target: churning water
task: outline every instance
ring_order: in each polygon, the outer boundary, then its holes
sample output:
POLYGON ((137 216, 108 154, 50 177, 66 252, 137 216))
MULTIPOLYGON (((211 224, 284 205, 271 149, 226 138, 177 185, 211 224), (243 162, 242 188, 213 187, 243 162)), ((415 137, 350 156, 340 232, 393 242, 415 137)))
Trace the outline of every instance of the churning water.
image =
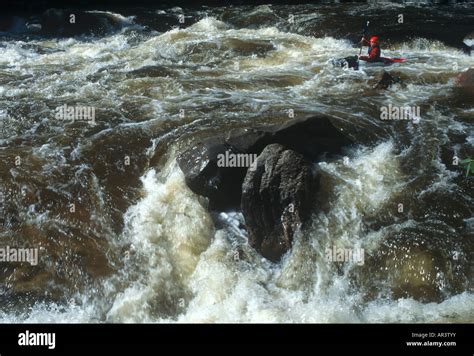
MULTIPOLYGON (((473 182, 460 167, 453 165, 453 157, 473 157, 473 103, 455 92, 455 75, 474 66, 473 58, 441 41, 413 36, 384 46, 383 56, 408 58, 408 62, 385 68, 405 81, 381 92, 373 89, 372 78, 382 69, 367 67, 355 72, 327 65, 330 59, 359 53, 338 28, 337 16, 382 18, 369 6, 356 7, 303 5, 205 9, 184 12, 180 8, 125 14, 107 13, 122 23, 121 28, 100 36, 78 36, 71 38, 40 37, 17 30, 0 37, 0 189, 3 199, 0 216, 1 245, 39 247, 39 265, 0 263, 0 322, 474 322, 473 266, 473 182), (179 151, 195 141, 232 128, 285 121, 291 108, 295 116, 328 115, 358 143, 345 153, 349 159, 314 163, 322 178, 322 195, 315 207, 310 227, 296 237, 293 248, 278 265, 264 259, 248 245, 246 233, 239 228, 240 214, 231 212, 220 214, 227 227, 217 231, 209 213, 187 187, 174 159, 179 151), (380 120, 380 107, 389 105, 421 107, 420 122, 380 120), (55 115, 57 107, 66 105, 95 107, 95 123, 63 120, 55 115), (365 249, 365 262, 327 263, 324 252, 331 248, 365 249), (184 13, 189 22, 163 32, 152 27, 163 16, 176 17, 184 13)), ((474 19, 474 10, 468 7, 439 14, 440 18, 474 19)), ((397 5, 388 5, 385 13, 398 10, 397 5)), ((410 8, 414 18, 420 9, 410 8)), ((351 19, 353 28, 361 24, 351 19)))

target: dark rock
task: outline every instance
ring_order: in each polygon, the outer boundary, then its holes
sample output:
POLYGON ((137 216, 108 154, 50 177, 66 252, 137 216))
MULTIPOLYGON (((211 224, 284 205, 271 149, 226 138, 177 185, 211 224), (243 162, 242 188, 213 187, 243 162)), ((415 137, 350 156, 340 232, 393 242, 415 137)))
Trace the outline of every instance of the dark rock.
POLYGON ((242 187, 241 207, 249 236, 249 244, 271 261, 278 261, 284 253, 291 248, 294 233, 308 220, 311 210, 311 203, 314 199, 316 187, 311 165, 302 155, 279 144, 271 144, 266 147, 258 157, 256 167, 247 171, 242 187))
POLYGON ((185 174, 187 184, 192 191, 198 194, 209 198, 209 210, 226 210, 237 205, 240 200, 241 192, 241 185, 246 173, 247 168, 243 167, 218 167, 219 154, 225 155, 226 151, 232 154, 238 154, 243 152, 238 152, 235 148, 225 143, 218 140, 212 140, 196 145, 182 154, 178 156, 178 162, 181 169, 185 174))
POLYGON ((470 103, 474 101, 474 68, 469 68, 467 71, 460 73, 456 79, 456 83, 455 92, 458 99, 463 100, 470 103))
MULTIPOLYGON (((447 16, 436 7, 428 8, 423 6, 419 8, 410 7, 409 15, 404 11, 405 21, 402 25, 396 21, 391 22, 385 20, 388 18, 396 18, 400 13, 399 8, 384 9, 376 8, 369 10, 363 7, 348 16, 344 22, 339 25, 333 37, 341 36, 349 40, 358 46, 361 36, 360 28, 367 18, 370 18, 370 23, 368 36, 375 35, 379 36, 381 41, 383 55, 384 49, 395 44, 399 44, 419 39, 428 40, 427 42, 435 41, 439 41, 449 46, 460 48, 466 35, 472 31, 472 19, 465 15, 462 9, 454 10, 451 16, 447 16), (407 21, 407 17, 416 18, 416 21, 407 21)), ((329 16, 326 20, 316 22, 314 26, 319 26, 322 33, 326 26, 325 22, 334 23, 334 19, 329 16)))
POLYGON ((353 143, 340 130, 333 126, 330 120, 324 117, 312 117, 256 129, 236 129, 231 131, 226 135, 221 135, 197 144, 178 155, 177 161, 185 176, 186 182, 192 191, 209 199, 209 209, 218 211, 235 210, 240 209, 241 193, 241 187, 248 167, 218 167, 218 161, 219 155, 224 155, 228 152, 236 155, 243 154, 255 156, 260 154, 267 145, 274 143, 278 143, 301 154, 310 161, 314 161, 324 154, 340 154, 342 148, 353 143))
POLYGON ((456 85, 459 87, 465 88, 474 89, 474 68, 469 68, 468 70, 459 74, 456 80, 456 85))
POLYGON ((471 33, 465 36, 463 40, 466 50, 465 52, 470 55, 471 55, 472 51, 474 48, 474 32, 471 32, 471 33))
POLYGON ((389 73, 385 71, 383 71, 378 75, 374 78, 375 86, 374 84, 374 89, 386 89, 390 87, 391 85, 402 82, 400 78, 395 76, 393 76, 389 73))
POLYGON ((349 57, 335 59, 331 60, 331 64, 334 66, 344 68, 353 68, 354 70, 358 70, 359 68, 359 61, 357 56, 347 56, 349 57))
POLYGON ((1 16, 0 19, 0 32, 5 32, 9 30, 12 26, 13 24, 14 18, 10 16, 1 16))
POLYGON ((48 9, 41 17, 41 33, 43 34, 62 37, 90 34, 103 35, 112 30, 117 30, 123 25, 123 21, 112 14, 110 14, 103 12, 90 12, 75 10, 48 9), (74 15, 74 20, 71 24, 71 15, 74 15))

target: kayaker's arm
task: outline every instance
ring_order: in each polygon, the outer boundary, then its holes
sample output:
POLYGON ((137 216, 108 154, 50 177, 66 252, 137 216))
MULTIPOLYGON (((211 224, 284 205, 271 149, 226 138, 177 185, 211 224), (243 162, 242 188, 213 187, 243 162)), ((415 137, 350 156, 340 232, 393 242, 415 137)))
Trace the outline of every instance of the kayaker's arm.
POLYGON ((360 42, 361 43, 363 44, 361 45, 370 46, 370 44, 369 40, 368 40, 364 37, 363 36, 360 42))

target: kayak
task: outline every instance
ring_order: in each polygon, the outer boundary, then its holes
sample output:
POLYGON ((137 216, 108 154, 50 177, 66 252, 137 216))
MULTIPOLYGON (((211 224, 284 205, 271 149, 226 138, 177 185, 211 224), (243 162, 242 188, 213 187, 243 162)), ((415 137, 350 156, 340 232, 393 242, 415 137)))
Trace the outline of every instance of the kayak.
POLYGON ((396 58, 380 57, 380 59, 385 63, 383 64, 400 63, 404 62, 407 60, 404 58, 396 58))
POLYGON ((385 66, 390 65, 396 63, 401 63, 406 62, 406 58, 398 58, 380 57, 381 60, 376 62, 370 62, 362 60, 359 60, 357 56, 349 56, 349 57, 333 59, 330 62, 333 66, 347 68, 352 68, 356 71, 359 67, 359 65, 372 67, 373 66, 385 66))
POLYGON ((359 66, 362 67, 386 67, 396 63, 401 63, 406 62, 406 58, 394 58, 380 57, 381 61, 379 62, 375 62, 359 61, 359 66))
POLYGON ((372 67, 373 66, 386 66, 391 65, 395 63, 401 63, 406 62, 406 58, 396 58, 380 57, 381 61, 371 62, 366 61, 362 60, 359 61, 359 65, 372 67))

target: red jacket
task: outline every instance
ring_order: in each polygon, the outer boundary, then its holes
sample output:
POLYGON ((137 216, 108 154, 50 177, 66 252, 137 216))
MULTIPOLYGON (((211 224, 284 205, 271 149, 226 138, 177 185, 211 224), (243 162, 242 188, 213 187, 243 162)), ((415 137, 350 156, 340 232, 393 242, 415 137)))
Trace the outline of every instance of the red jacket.
MULTIPOLYGON (((376 45, 372 46, 369 47, 368 52, 368 56, 360 56, 359 59, 370 62, 376 62, 380 61, 381 53, 380 47, 377 43, 376 45)), ((364 39, 364 44, 371 44, 366 40, 364 39)))

